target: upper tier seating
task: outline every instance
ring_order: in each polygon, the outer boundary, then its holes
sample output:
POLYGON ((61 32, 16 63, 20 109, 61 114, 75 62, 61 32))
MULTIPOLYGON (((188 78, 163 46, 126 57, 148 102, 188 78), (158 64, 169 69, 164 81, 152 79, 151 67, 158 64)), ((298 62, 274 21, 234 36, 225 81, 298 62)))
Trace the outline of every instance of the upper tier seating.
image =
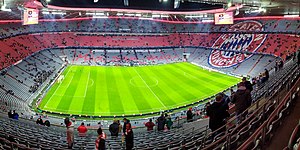
MULTIPOLYGON (((66 47, 88 47, 92 46, 97 47, 117 47, 121 48, 128 47, 126 48, 139 47, 195 47, 206 47, 208 48, 213 47, 214 42, 221 34, 199 34, 195 33, 191 34, 183 34, 155 35, 145 36, 147 35, 139 35, 135 36, 131 35, 126 36, 116 35, 103 36, 90 34, 61 33, 54 33, 50 34, 46 33, 39 34, 23 35, 0 40, 0 62, 2 69, 11 65, 40 50, 49 48, 66 47)), ((277 35, 273 34, 267 36, 265 41, 262 44, 255 52, 270 54, 284 58, 292 54, 300 48, 300 37, 294 35, 284 34, 277 35)), ((254 45, 246 49, 252 53, 255 49, 254 45)))

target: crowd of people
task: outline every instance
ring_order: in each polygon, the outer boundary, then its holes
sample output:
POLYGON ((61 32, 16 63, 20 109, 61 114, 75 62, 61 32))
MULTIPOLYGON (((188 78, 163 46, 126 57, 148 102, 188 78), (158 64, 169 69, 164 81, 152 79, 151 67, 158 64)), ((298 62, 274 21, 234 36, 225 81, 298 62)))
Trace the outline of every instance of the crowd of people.
POLYGON ((13 119, 18 120, 19 118, 19 114, 14 110, 12 111, 11 109, 8 113, 8 117, 13 119))
POLYGON ((241 123, 245 118, 248 112, 246 111, 251 105, 252 101, 251 94, 252 89, 253 91, 253 86, 250 81, 249 81, 244 77, 243 77, 241 82, 237 84, 237 90, 235 91, 231 89, 231 95, 227 97, 224 93, 220 93, 215 97, 215 101, 211 104, 209 101, 206 105, 206 114, 209 118, 209 127, 214 134, 213 136, 224 131, 225 131, 227 121, 230 116, 229 110, 229 106, 233 105, 234 104, 237 123, 241 123))

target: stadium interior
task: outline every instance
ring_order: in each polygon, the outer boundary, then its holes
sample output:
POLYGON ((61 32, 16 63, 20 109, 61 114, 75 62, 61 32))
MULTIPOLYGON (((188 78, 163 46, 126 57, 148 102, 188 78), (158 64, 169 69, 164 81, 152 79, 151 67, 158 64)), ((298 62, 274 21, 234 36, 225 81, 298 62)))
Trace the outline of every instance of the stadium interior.
POLYGON ((300 150, 300 103, 299 99, 300 79, 300 0, 294 0, 0 0, 0 149, 18 149, 22 150, 99 149, 99 145, 104 145, 104 149, 117 150, 121 149, 150 150, 252 150, 268 149, 300 150), (239 113, 239 103, 236 96, 239 91, 249 91, 250 103, 239 113), (223 106, 228 116, 220 119, 224 114, 216 114, 220 110, 212 110, 213 106, 217 106, 221 95, 223 106), (112 135, 111 124, 120 121, 118 125, 118 136, 112 135), (222 120, 217 129, 211 127, 215 118, 222 120), (83 134, 79 131, 82 121, 89 130, 83 134), (155 125, 153 130, 148 130, 148 119, 152 119, 155 125), (162 130, 159 126, 161 118, 164 118, 162 130), (134 133, 131 142, 127 132, 134 133), (67 118, 71 120, 70 124, 66 122, 67 118), (105 143, 98 142, 103 138, 105 143))

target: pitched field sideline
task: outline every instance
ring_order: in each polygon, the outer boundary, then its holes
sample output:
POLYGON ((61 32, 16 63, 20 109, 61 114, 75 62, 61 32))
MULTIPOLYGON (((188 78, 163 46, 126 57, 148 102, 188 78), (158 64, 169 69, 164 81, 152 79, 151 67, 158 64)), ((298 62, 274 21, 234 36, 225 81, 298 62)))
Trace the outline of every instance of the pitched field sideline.
POLYGON ((100 116, 127 115, 147 113, 174 108, 195 102, 199 100, 213 95, 239 82, 241 79, 215 72, 210 72, 192 64, 184 62, 185 63, 178 63, 162 65, 133 67, 99 66, 68 66, 63 73, 65 79, 60 83, 55 83, 50 89, 42 101, 39 107, 40 109, 55 112, 69 114, 100 116))

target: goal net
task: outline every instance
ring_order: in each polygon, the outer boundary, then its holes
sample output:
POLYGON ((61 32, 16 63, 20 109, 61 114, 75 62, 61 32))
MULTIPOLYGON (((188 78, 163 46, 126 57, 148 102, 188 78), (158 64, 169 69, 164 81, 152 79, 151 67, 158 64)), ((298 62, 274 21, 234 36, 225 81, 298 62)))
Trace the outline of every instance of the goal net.
POLYGON ((60 75, 57 80, 58 83, 61 83, 64 78, 64 75, 60 75))

